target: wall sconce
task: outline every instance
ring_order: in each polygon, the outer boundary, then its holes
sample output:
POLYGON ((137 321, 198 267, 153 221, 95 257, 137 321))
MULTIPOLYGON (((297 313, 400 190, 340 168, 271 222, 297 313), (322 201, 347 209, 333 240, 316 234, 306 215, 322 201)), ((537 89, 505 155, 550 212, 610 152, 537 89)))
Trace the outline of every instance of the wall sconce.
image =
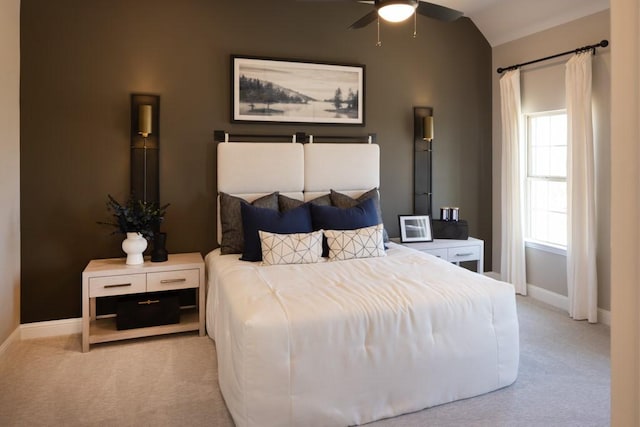
POLYGON ((434 132, 433 109, 430 107, 414 107, 414 210, 414 214, 425 215, 432 215, 432 143, 434 132))
POLYGON ((131 94, 131 192, 135 198, 147 202, 159 203, 159 95, 131 94))
POLYGON ((430 116, 425 116, 423 119, 423 140, 430 142, 434 139, 434 135, 433 116, 429 115, 430 116))
POLYGON ((153 112, 152 105, 146 104, 140 104, 138 110, 139 110, 138 127, 138 133, 144 137, 142 138, 147 138, 152 132, 152 110, 153 112))

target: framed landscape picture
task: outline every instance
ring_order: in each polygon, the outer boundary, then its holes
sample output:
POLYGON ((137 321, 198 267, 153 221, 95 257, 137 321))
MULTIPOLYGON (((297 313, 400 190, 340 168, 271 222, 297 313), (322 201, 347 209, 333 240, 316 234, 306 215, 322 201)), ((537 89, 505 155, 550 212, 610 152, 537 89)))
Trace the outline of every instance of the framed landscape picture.
POLYGON ((364 125, 364 86, 365 70, 363 65, 344 65, 277 59, 265 59, 252 57, 232 56, 232 75, 231 102, 233 122, 260 122, 357 125, 364 125))
POLYGON ((433 241, 433 237, 430 216, 426 215, 399 215, 399 221, 401 236, 401 243, 410 242, 428 242, 433 241))

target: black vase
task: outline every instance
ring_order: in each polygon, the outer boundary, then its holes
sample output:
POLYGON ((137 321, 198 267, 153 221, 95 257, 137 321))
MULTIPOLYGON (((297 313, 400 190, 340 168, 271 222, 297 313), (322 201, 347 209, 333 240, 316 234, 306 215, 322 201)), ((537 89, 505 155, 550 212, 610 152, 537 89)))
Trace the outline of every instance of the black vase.
POLYGON ((154 234, 153 242, 153 246, 151 256, 151 262, 163 262, 168 260, 168 253, 166 249, 166 238, 167 236, 165 232, 158 232, 154 234))

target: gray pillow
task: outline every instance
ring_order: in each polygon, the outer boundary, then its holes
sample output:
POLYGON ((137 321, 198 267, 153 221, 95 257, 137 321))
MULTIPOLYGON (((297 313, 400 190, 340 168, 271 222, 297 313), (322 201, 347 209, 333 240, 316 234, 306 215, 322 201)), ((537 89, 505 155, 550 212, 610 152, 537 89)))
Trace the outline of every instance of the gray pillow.
MULTIPOLYGON (((242 254, 244 247, 244 235, 242 225, 241 204, 249 202, 239 197, 233 196, 220 191, 220 214, 222 233, 220 248, 221 248, 221 254, 242 254)), ((278 191, 257 199, 250 204, 257 207, 278 210, 278 191)))
MULTIPOLYGON (((380 205, 379 194, 377 188, 374 188, 366 192, 356 199, 342 193, 331 190, 330 193, 331 205, 341 208, 351 208, 368 199, 374 199, 375 207, 380 223, 383 223, 382 217, 382 213, 380 205)), ((383 228, 383 240, 385 243, 389 241, 387 230, 383 228)))
MULTIPOLYGON (((303 201, 285 196, 280 194, 278 197, 278 201, 279 207, 280 212, 285 212, 289 210, 293 209, 305 203, 303 201)), ((316 205, 327 206, 331 206, 331 202, 330 195, 326 194, 308 202, 316 205)))

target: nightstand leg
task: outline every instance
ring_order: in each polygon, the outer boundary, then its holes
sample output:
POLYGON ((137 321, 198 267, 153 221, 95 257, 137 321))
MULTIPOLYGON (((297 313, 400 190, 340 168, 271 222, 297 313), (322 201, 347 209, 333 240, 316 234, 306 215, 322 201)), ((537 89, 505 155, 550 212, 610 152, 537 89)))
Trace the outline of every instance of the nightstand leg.
POLYGON ((200 269, 200 285, 198 289, 198 302, 197 300, 199 319, 199 336, 205 336, 205 287, 206 287, 205 283, 205 279, 204 268, 200 269))
MULTIPOLYGON (((89 332, 91 315, 90 308, 90 301, 85 294, 85 298, 83 298, 83 305, 82 328, 82 352, 89 352, 89 332)), ((95 300, 93 306, 95 307, 95 300)))

